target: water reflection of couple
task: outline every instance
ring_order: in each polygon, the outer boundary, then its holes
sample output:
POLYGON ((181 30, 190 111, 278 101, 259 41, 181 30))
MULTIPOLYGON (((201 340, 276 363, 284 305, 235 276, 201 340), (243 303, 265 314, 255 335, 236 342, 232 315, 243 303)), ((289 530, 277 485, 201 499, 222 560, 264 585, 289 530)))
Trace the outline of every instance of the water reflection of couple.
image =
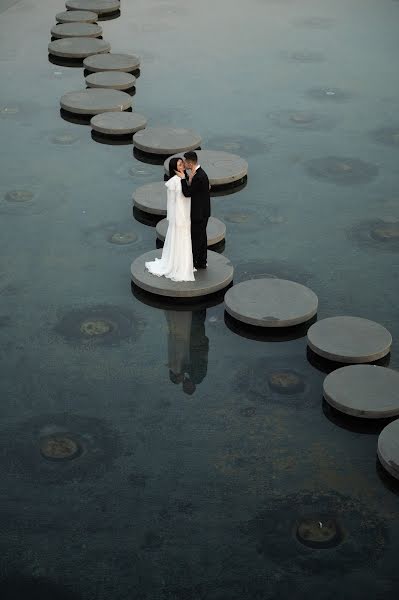
POLYGON ((202 382, 206 376, 207 372, 209 345, 209 341, 205 331, 206 309, 194 311, 181 311, 165 310, 165 314, 168 326, 168 358, 169 376, 171 381, 176 384, 182 383, 183 390, 186 394, 191 395, 195 392, 196 386, 202 382))

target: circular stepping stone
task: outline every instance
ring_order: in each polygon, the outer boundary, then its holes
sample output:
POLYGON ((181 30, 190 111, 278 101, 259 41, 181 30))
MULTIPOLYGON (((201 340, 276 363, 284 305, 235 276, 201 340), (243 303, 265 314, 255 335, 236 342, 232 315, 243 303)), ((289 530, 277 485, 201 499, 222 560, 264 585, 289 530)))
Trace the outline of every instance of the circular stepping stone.
POLYGON ((375 322, 362 318, 347 316, 341 316, 324 319, 312 325, 308 332, 308 346, 318 355, 329 360, 351 364, 356 363, 366 363, 375 361, 385 356, 390 352, 392 341, 391 335, 387 329, 375 322))
POLYGON ((164 182, 155 182, 157 183, 152 183, 141 186, 134 191, 132 197, 134 206, 143 212, 155 215, 166 216, 167 210, 167 189, 164 182))
POLYGON ((60 101, 61 107, 68 112, 81 114, 94 115, 106 112, 121 112, 132 106, 132 99, 130 95, 122 91, 106 89, 88 89, 86 90, 71 92, 64 94, 60 101))
POLYGON ((391 475, 397 479, 399 479, 399 419, 386 426, 381 433, 378 440, 377 455, 382 465, 391 475))
POLYGON ((158 295, 170 297, 188 298, 205 296, 214 293, 227 287, 232 282, 234 270, 232 265, 228 259, 224 256, 215 252, 208 251, 208 268, 195 272, 195 281, 191 282, 175 282, 164 277, 158 277, 148 272, 145 268, 145 262, 150 261, 161 257, 162 250, 155 250, 144 254, 136 259, 131 266, 131 276, 133 283, 145 291, 158 295))
POLYGON ((61 12, 56 15, 56 21, 59 23, 74 23, 78 22, 85 23, 95 23, 98 19, 98 15, 94 12, 90 11, 76 10, 72 10, 68 11, 61 12))
MULTIPOLYGON (((210 184, 214 186, 230 184, 243 179, 248 175, 248 163, 237 155, 222 151, 206 150, 199 150, 197 153, 199 161, 202 167, 206 172, 209 178, 210 184)), ((164 162, 165 171, 169 174, 169 162, 172 156, 164 162)))
POLYGON ((110 44, 103 40, 93 38, 81 37, 75 38, 64 38, 49 42, 48 49, 49 54, 65 58, 73 58, 75 59, 88 57, 93 54, 104 53, 108 53, 110 50, 110 44))
POLYGON ((51 30, 51 35, 56 38, 66 38, 83 37, 96 38, 102 36, 102 27, 97 24, 91 23, 85 23, 77 22, 75 23, 64 23, 58 24, 53 26, 51 30))
POLYGON ((122 90, 131 89, 135 85, 136 79, 134 76, 127 72, 107 71, 92 73, 85 78, 86 83, 88 87, 97 88, 107 88, 122 90))
POLYGON ((200 146, 201 142, 201 138, 197 133, 192 130, 186 129, 167 127, 152 127, 136 134, 133 139, 133 143, 136 148, 144 152, 154 154, 163 155, 186 152, 184 151, 194 150, 200 146))
POLYGON ((106 113, 98 114, 91 119, 90 123, 93 130, 106 135, 125 135, 132 134, 141 129, 145 128, 147 121, 145 117, 139 114, 130 112, 108 112, 106 113))
POLYGON ((106 14, 110 13, 115 12, 120 9, 120 0, 66 0, 66 8, 72 11, 74 10, 87 11, 92 11, 100 15, 106 14))
POLYGON ((140 66, 140 58, 134 55, 109 53, 107 55, 103 54, 96 56, 91 56, 84 60, 84 68, 91 72, 106 71, 115 71, 132 72, 138 70, 140 66))
POLYGON ((298 283, 281 279, 266 278, 241 282, 234 286, 225 294, 225 309, 231 316, 240 321, 254 326, 274 328, 288 327, 300 324, 309 320, 317 313, 318 299, 315 293, 308 288, 298 283))
POLYGON ((373 365, 355 365, 335 370, 326 377, 323 386, 324 397, 329 404, 339 411, 352 416, 374 419, 379 418, 386 418, 399 415, 399 373, 391 369, 373 365))
MULTIPOLYGON (((226 229, 225 224, 221 221, 211 216, 208 221, 207 232, 208 247, 216 244, 220 242, 225 239, 226 229)), ((168 223, 167 219, 162 219, 156 226, 156 233, 159 240, 164 241, 165 239, 168 227, 168 223)))

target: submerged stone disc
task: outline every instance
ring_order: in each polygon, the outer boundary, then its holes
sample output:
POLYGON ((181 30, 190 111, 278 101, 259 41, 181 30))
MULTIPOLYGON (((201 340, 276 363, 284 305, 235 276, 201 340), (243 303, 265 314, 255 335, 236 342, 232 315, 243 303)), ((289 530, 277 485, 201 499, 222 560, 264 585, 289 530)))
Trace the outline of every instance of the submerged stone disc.
POLYGON ((381 433, 378 440, 377 455, 382 465, 391 475, 397 479, 399 479, 399 418, 385 427, 381 433))
MULTIPOLYGON (((225 224, 221 221, 211 216, 208 221, 207 232, 208 247, 216 244, 220 242, 225 239, 226 229, 225 224)), ((167 219, 163 219, 156 224, 156 229, 157 237, 163 242, 165 239, 168 227, 168 223, 167 219)))
POLYGON ((52 36, 56 38, 67 38, 82 37, 97 38, 102 35, 102 27, 97 24, 91 23, 86 23, 77 22, 73 23, 63 23, 52 26, 51 32, 52 36))
POLYGON ((85 78, 86 83, 88 87, 97 88, 108 88, 120 90, 125 90, 130 89, 135 86, 136 78, 131 74, 126 72, 112 71, 104 71, 92 73, 85 78))
POLYGON ((93 23, 97 22, 98 18, 98 14, 92 11, 82 10, 69 10, 56 14, 56 21, 60 23, 75 23, 79 22, 84 23, 93 23))
POLYGON ((129 108, 132 104, 132 98, 126 93, 121 91, 108 89, 88 89, 69 93, 63 95, 60 101, 61 107, 68 112, 83 114, 94 115, 105 112, 120 112, 129 108))
POLYGON ((330 156, 328 157, 310 160, 305 164, 306 172, 312 177, 341 185, 349 185, 360 184, 369 182, 378 175, 379 170, 376 165, 358 159, 343 157, 330 156))
POLYGON ((82 37, 77 37, 75 38, 64 38, 53 41, 49 43, 48 48, 49 54, 60 57, 78 59, 101 53, 109 53, 111 48, 110 44, 106 41, 94 38, 82 37))
POLYGON ((85 10, 92 11, 100 15, 111 13, 116 11, 120 9, 120 0, 66 0, 66 5, 67 9, 72 10, 85 10))
POLYGON ((353 416, 365 418, 386 418, 399 415, 399 373, 391 369, 373 365, 354 365, 335 370, 326 377, 323 385, 324 397, 329 404, 339 411, 353 416))
POLYGON ((378 323, 363 318, 348 316, 340 316, 327 318, 312 325, 308 332, 308 346, 318 355, 330 360, 349 364, 374 362, 385 356, 391 351, 392 337, 388 330, 378 323))
POLYGON ((199 270, 195 274, 195 281, 189 282, 176 282, 164 277, 158 277, 148 272, 145 267, 145 262, 150 261, 161 257, 162 250, 155 250, 144 254, 136 259, 131 266, 131 277, 134 284, 146 291, 157 295, 182 298, 199 297, 212 294, 227 287, 232 282, 234 269, 229 260, 224 256, 215 252, 208 251, 208 268, 199 270))
POLYGON ((296 534, 298 541, 308 547, 318 549, 327 549, 337 546, 342 540, 342 533, 335 519, 318 515, 302 518, 297 525, 296 534))
POLYGON ((91 119, 90 123, 93 130, 106 135, 128 135, 145 128, 147 121, 145 117, 139 114, 130 112, 110 112, 106 113, 98 114, 91 119))
POLYGON ((195 131, 181 128, 165 127, 152 127, 136 134, 133 139, 134 146, 143 152, 154 154, 165 155, 180 153, 187 151, 194 150, 200 146, 201 142, 201 137, 195 131))
POLYGON ((144 212, 156 215, 166 216, 167 210, 167 189, 164 182, 154 182, 156 183, 151 183, 141 186, 134 191, 132 197, 134 206, 144 212))
MULTIPOLYGON (((207 174, 211 185, 226 185, 243 179, 247 176, 248 170, 248 163, 237 155, 221 151, 207 150, 199 150, 197 153, 199 162, 207 174)), ((165 161, 164 166, 166 173, 169 173, 169 162, 172 156, 165 161)), ((174 155, 179 157, 179 154, 174 155)))
POLYGON ((86 69, 91 72, 104 71, 117 71, 132 72, 138 70, 140 66, 140 58, 134 55, 109 53, 110 54, 102 54, 98 56, 91 56, 84 60, 83 64, 86 69))
POLYGON ((267 278, 245 281, 233 286, 225 295, 225 307, 227 312, 236 319, 248 324, 261 327, 289 327, 308 321, 317 313, 318 299, 315 293, 308 288, 295 282, 281 279, 267 278))
POLYGON ((41 455, 48 460, 61 461, 72 460, 78 457, 82 453, 82 449, 78 441, 74 439, 69 434, 57 433, 41 438, 39 443, 41 455))

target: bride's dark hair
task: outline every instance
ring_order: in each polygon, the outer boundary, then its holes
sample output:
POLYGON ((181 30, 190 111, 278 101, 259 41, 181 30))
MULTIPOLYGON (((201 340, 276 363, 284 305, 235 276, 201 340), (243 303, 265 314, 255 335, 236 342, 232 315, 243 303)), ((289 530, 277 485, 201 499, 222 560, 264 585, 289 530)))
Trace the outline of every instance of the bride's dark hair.
POLYGON ((170 159, 169 166, 169 178, 171 178, 176 175, 178 161, 183 159, 180 158, 182 157, 173 157, 170 159))

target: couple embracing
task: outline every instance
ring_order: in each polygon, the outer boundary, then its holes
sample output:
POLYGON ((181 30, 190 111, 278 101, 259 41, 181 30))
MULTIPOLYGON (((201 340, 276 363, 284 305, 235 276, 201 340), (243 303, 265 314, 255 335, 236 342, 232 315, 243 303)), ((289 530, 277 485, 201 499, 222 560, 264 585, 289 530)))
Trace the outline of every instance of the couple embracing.
POLYGON ((170 178, 165 184, 167 188, 167 212, 168 228, 161 258, 145 264, 147 270, 151 273, 158 276, 164 276, 174 281, 195 281, 194 273, 200 269, 207 269, 207 235, 206 230, 210 212, 210 189, 208 176, 198 162, 198 158, 196 152, 186 152, 183 158, 172 158, 169 163, 170 178))

